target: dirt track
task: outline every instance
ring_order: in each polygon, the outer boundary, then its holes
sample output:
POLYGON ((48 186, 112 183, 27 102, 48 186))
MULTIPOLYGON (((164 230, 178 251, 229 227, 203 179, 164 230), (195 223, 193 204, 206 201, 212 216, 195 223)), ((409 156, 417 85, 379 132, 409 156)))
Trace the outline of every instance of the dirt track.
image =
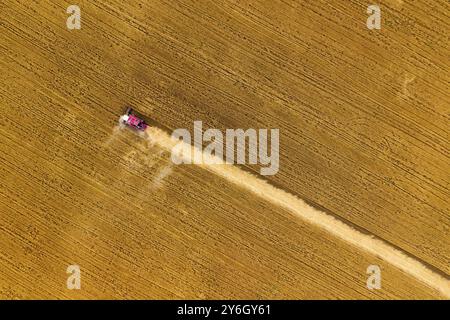
POLYGON ((148 298, 438 298, 438 292, 374 256, 357 249, 264 200, 198 167, 170 165, 169 154, 127 131, 113 130, 124 105, 130 104, 168 128, 192 128, 192 120, 202 120, 205 127, 228 128, 281 128, 280 172, 268 181, 341 217, 396 246, 441 271, 448 278, 450 265, 448 185, 450 181, 448 111, 448 46, 444 40, 448 22, 449 4, 438 0, 431 6, 420 3, 382 2, 384 27, 377 33, 365 28, 365 3, 344 1, 322 2, 301 5, 289 2, 259 4, 207 1, 193 3, 156 1, 136 6, 116 1, 78 2, 82 10, 82 30, 68 31, 65 25, 67 4, 44 1, 34 4, 7 1, 1 3, 1 50, 0 125, 1 140, 0 225, 0 298, 63 297, 70 298, 111 297, 148 298), (378 264, 383 268, 383 291, 369 291, 365 286, 367 265, 378 264), (79 264, 83 270, 82 291, 68 291, 65 286, 67 264, 79 264))

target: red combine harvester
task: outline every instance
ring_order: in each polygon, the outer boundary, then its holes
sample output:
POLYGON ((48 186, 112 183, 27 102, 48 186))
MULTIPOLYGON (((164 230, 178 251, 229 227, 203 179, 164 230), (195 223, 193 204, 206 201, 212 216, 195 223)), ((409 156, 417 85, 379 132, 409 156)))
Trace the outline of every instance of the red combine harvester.
POLYGON ((128 107, 124 115, 122 115, 120 119, 122 123, 123 123, 131 127, 140 131, 145 131, 148 125, 146 124, 144 120, 140 118, 135 114, 133 112, 132 108, 128 107))

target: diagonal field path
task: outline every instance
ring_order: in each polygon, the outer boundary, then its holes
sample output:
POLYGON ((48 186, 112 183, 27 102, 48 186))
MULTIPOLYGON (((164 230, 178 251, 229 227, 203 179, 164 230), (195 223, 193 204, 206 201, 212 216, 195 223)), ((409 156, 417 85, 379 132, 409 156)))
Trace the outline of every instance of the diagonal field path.
POLYGON ((314 208, 298 197, 274 186, 264 180, 237 167, 229 164, 206 164, 210 163, 221 163, 221 159, 215 158, 209 154, 199 152, 192 146, 182 141, 175 140, 164 131, 154 127, 149 127, 146 131, 150 142, 158 145, 169 152, 177 145, 177 156, 188 162, 193 159, 192 163, 203 163, 197 164, 229 181, 276 205, 286 209, 305 221, 327 231, 331 234, 359 248, 377 256, 429 286, 441 292, 445 297, 450 298, 450 280, 432 270, 420 261, 410 256, 405 252, 394 247, 382 239, 376 238, 372 235, 362 233, 351 226, 329 214, 314 208))

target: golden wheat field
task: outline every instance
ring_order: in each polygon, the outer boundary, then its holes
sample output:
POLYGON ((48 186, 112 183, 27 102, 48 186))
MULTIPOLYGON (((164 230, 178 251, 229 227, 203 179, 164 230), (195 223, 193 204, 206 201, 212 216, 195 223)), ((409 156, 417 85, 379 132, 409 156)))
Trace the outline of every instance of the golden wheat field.
POLYGON ((450 5, 448 1, 379 0, 382 19, 381 30, 369 30, 366 25, 368 3, 360 0, 304 1, 287 0, 239 1, 235 0, 75 1, 0 1, 0 299, 450 299, 450 146, 449 41, 450 5), (199 165, 175 165, 171 159, 169 133, 178 128, 192 129, 194 120, 202 120, 204 128, 279 128, 279 171, 275 175, 259 176, 260 165, 246 164, 215 168, 199 165), (131 106, 166 133, 149 130, 143 135, 117 124, 126 106, 131 106), (81 29, 68 30, 66 8, 74 3, 81 9, 81 29), (71 291, 67 286, 67 267, 78 264, 81 271, 81 289, 71 291), (366 284, 370 264, 381 267, 382 288, 369 290, 366 284))

